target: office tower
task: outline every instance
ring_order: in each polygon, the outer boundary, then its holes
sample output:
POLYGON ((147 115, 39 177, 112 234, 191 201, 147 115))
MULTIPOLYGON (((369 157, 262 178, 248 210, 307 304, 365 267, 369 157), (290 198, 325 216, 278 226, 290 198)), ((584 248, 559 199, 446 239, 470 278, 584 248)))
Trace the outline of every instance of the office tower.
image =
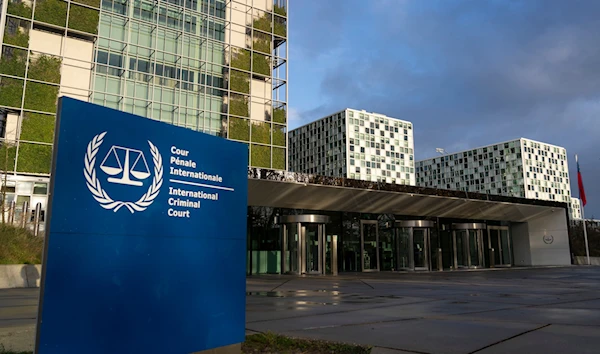
POLYGON ((487 146, 455 153, 451 153, 417 162, 416 167, 417 186, 459 190, 467 192, 474 192, 563 202, 567 203, 571 202, 567 154, 563 147, 522 138, 502 143, 492 144, 487 146))
POLYGON ((346 109, 290 131, 288 147, 289 147, 290 171, 371 181, 415 185, 413 126, 410 122, 363 110, 346 109))
POLYGON ((64 95, 176 125, 248 143, 250 166, 286 169, 287 99, 287 0, 174 0, 162 1, 132 0, 2 0, 0 23, 0 113, 1 129, 0 168, 9 174, 9 198, 20 201, 45 196, 51 161, 57 98, 64 95))

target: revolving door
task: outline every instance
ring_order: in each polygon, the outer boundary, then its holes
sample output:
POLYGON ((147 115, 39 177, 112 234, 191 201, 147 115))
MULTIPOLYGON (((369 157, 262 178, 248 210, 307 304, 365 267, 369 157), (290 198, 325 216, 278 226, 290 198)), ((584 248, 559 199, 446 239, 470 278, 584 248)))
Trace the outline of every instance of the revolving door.
POLYGON ((485 266, 484 255, 483 233, 486 228, 486 224, 480 223, 457 223, 452 225, 453 247, 453 253, 454 269, 465 268, 481 268, 485 266))
POLYGON ((430 231, 434 226, 434 222, 426 220, 402 220, 395 223, 397 232, 396 243, 396 248, 398 252, 397 261, 398 259, 398 269, 405 270, 431 270, 430 231))
POLYGON ((281 274, 326 274, 331 269, 332 255, 332 242, 328 242, 325 231, 325 225, 330 222, 330 217, 321 215, 288 215, 279 217, 278 222, 282 225, 281 230, 281 243, 282 247, 281 266, 281 274))

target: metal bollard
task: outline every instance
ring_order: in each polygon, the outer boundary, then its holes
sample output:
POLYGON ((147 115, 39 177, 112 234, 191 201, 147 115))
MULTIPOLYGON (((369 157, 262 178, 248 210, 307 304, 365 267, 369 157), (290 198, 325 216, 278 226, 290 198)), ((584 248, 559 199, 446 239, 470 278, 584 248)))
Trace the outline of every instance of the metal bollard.
POLYGON ((29 214, 29 202, 27 201, 26 200, 23 204, 23 206, 21 218, 21 227, 24 228, 26 227, 27 222, 27 218, 29 214))
POLYGON ((40 223, 41 213, 41 203, 37 203, 35 210, 34 221, 34 236, 39 236, 40 223))
POLYGON ((494 268, 495 266, 495 250, 494 248, 490 248, 490 268, 494 268))
POLYGON ((15 212, 16 206, 16 201, 12 200, 9 206, 8 215, 8 223, 11 225, 15 224, 14 223, 15 212))
POLYGON ((442 254, 442 250, 443 249, 439 248, 437 250, 437 263, 438 271, 443 271, 443 265, 442 254))

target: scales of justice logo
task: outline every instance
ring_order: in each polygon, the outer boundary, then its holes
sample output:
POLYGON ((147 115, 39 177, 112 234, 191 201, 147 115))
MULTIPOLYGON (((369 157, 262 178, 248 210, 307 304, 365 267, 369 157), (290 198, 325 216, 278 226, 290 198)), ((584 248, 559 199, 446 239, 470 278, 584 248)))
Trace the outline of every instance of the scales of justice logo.
MULTIPOLYGON (((163 182, 163 173, 162 158, 157 148, 152 142, 148 141, 153 165, 153 178, 148 190, 136 201, 124 201, 116 200, 109 196, 102 186, 101 180, 96 172, 95 164, 100 147, 107 132, 103 132, 95 136, 88 144, 84 160, 84 173, 87 187, 101 207, 115 212, 124 207, 132 213, 146 210, 158 195, 163 182)), ((143 186, 143 181, 151 177, 152 173, 145 156, 144 152, 138 149, 113 145, 101 161, 99 169, 107 175, 106 182, 113 184, 123 185, 135 188, 143 186)))

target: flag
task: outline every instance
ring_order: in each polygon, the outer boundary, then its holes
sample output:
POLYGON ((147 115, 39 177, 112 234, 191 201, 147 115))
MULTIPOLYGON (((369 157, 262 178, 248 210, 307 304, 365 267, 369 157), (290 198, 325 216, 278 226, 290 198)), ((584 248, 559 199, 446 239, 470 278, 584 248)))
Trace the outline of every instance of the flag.
POLYGON ((578 183, 579 193, 579 197, 583 206, 587 205, 586 204, 586 198, 583 183, 579 165, 577 156, 576 154, 577 172, 578 183))

